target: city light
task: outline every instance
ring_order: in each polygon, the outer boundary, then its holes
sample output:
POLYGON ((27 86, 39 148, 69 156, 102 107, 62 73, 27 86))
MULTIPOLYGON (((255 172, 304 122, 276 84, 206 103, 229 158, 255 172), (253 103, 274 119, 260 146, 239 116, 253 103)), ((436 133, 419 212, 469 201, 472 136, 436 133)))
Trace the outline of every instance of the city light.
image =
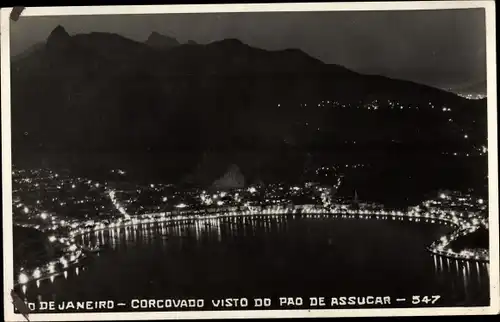
MULTIPOLYGON (((113 214, 105 217, 83 217, 79 219, 45 207, 49 215, 44 211, 38 216, 49 221, 24 225, 41 230, 52 244, 64 252, 59 261, 64 268, 74 264, 85 253, 74 237, 106 229, 115 230, 140 224, 150 227, 156 222, 199 222, 231 216, 276 216, 288 214, 304 216, 308 218, 323 218, 330 216, 337 218, 354 218, 362 220, 405 220, 440 225, 446 225, 454 229, 440 237, 427 248, 433 254, 453 258, 488 261, 488 254, 479 250, 455 251, 450 247, 454 241, 476 231, 482 227, 488 228, 487 212, 483 214, 487 200, 447 190, 433 198, 413 207, 409 207, 404 211, 389 210, 381 204, 359 202, 358 207, 352 207, 349 200, 332 198, 332 191, 340 186, 342 180, 339 178, 334 185, 326 186, 311 182, 291 186, 281 185, 260 185, 232 191, 212 191, 209 196, 205 191, 195 189, 187 192, 177 191, 170 197, 151 198, 151 204, 143 204, 139 206, 130 206, 141 190, 134 187, 129 192, 120 190, 119 194, 113 190, 100 191, 97 197, 78 196, 63 202, 56 198, 50 197, 42 203, 47 206, 47 200, 69 206, 77 204, 91 205, 98 211, 113 214), (297 197, 304 198, 304 204, 292 202, 297 197), (103 202, 95 207, 92 203, 103 202), (127 214, 126 208, 132 215, 127 214)), ((22 272, 28 281, 30 276, 36 279, 44 278, 43 274, 52 273, 57 269, 52 261, 45 265, 22 272)), ((17 209, 29 210, 29 204, 19 201, 16 205, 17 209)), ((156 185, 157 192, 164 194, 170 193, 160 185, 156 185)), ((322 166, 321 171, 329 171, 334 168, 322 166)), ((85 179, 71 180, 76 185, 85 179)), ((103 187, 110 187, 110 183, 102 182, 103 187)), ((359 163, 350 166, 363 166, 359 163)), ((32 198, 33 203, 40 200, 32 198)), ((54 186, 60 183, 55 181, 54 186)))
POLYGON ((60 262, 65 268, 67 265, 67 260, 63 257, 60 258, 60 262))
POLYGON ((20 284, 25 284, 29 281, 29 277, 24 273, 20 273, 19 276, 18 280, 20 284))
POLYGON ((41 273, 39 269, 37 267, 33 273, 33 277, 36 279, 40 278, 41 273))

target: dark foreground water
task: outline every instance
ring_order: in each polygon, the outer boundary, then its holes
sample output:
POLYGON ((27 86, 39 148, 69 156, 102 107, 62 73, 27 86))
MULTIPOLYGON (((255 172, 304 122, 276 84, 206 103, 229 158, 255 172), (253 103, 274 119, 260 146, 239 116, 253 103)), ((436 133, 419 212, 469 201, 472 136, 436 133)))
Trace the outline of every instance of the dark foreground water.
MULTIPOLYGON (((66 274, 28 286, 24 290, 29 302, 46 301, 81 301, 114 300, 114 310, 132 311, 130 299, 182 299, 193 298, 206 300, 204 309, 213 309, 212 299, 268 297, 272 300, 271 307, 279 308, 279 297, 302 297, 305 306, 288 308, 309 308, 309 297, 325 296, 328 302, 332 297, 353 296, 391 296, 391 304, 377 307, 412 307, 412 297, 440 295, 434 304, 420 302, 418 306, 466 306, 489 305, 489 277, 487 264, 459 262, 433 256, 426 251, 424 247, 450 228, 430 224, 384 220, 337 219, 327 218, 305 218, 286 216, 255 216, 206 220, 189 224, 152 224, 98 232, 82 237, 80 241, 87 245, 109 245, 108 249, 78 268, 72 267, 66 274), (396 298, 405 298, 405 301, 396 302, 396 298), (121 308, 117 303, 125 303, 121 308)), ((336 308, 360 307, 345 305, 336 308)))

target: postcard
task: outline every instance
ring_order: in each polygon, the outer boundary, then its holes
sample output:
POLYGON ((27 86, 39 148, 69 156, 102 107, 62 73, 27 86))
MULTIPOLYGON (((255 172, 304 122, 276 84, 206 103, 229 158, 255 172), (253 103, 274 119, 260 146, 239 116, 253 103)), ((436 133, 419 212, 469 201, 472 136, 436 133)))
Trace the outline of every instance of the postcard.
POLYGON ((499 251, 495 10, 493 1, 245 4, 11 8, 1 8, 1 88, 4 285, 4 314, 7 321, 138 320, 175 319, 459 315, 497 314, 499 310, 499 251))

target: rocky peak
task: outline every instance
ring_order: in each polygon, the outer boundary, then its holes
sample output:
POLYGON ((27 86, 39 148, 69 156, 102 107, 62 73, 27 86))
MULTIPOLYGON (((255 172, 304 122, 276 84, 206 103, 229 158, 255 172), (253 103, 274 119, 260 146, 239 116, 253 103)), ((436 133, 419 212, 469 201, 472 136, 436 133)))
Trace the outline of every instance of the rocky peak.
POLYGON ((66 40, 70 38, 70 36, 63 26, 59 25, 58 25, 50 34, 48 37, 47 42, 49 42, 61 40, 66 40))
POLYGON ((160 34, 157 32, 152 32, 149 36, 145 43, 151 46, 151 47, 162 48, 168 48, 180 45, 180 43, 175 38, 167 36, 160 34))
POLYGON ((47 46, 50 47, 57 47, 64 46, 71 37, 62 25, 58 25, 50 34, 47 39, 47 46))

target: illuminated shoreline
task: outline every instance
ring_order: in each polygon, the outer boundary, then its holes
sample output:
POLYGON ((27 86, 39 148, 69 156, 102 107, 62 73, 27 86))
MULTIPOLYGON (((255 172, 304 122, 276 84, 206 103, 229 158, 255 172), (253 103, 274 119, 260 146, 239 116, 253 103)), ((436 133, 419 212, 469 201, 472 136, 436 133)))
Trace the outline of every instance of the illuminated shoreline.
POLYGON ((72 250, 64 255, 55 260, 52 260, 41 266, 30 270, 26 269, 21 269, 19 272, 17 282, 13 287, 24 286, 27 284, 51 278, 62 274, 66 274, 68 269, 77 266, 86 256, 81 246, 70 243, 68 237, 60 237, 59 239, 52 241, 55 243, 59 243, 59 245, 69 246, 72 250))
POLYGON ((198 211, 188 210, 173 212, 152 213, 133 216, 127 215, 108 224, 96 223, 91 227, 78 227, 86 224, 82 222, 78 225, 72 225, 73 229, 69 231, 68 236, 61 236, 55 241, 70 247, 74 253, 62 257, 57 261, 52 261, 41 267, 36 268, 30 271, 24 270, 20 273, 17 286, 26 284, 48 278, 54 275, 59 275, 80 262, 85 256, 84 246, 76 244, 76 237, 103 230, 113 230, 126 227, 169 222, 181 223, 186 222, 191 223, 211 219, 218 219, 232 217, 285 215, 300 216, 307 218, 326 218, 331 217, 339 219, 404 220, 444 225, 448 225, 454 228, 452 232, 444 235, 438 240, 433 242, 427 249, 430 253, 447 258, 464 261, 489 262, 489 254, 476 252, 464 251, 457 253, 451 250, 449 246, 452 241, 477 231, 481 227, 481 223, 475 220, 469 221, 454 215, 447 214, 444 210, 438 213, 422 213, 418 206, 411 208, 407 212, 397 211, 351 209, 347 206, 333 206, 327 207, 316 205, 296 205, 290 206, 250 207, 246 210, 236 210, 230 207, 220 207, 217 213, 208 214, 202 210, 198 211), (56 263, 60 263, 63 267, 61 271, 56 270, 56 263))

